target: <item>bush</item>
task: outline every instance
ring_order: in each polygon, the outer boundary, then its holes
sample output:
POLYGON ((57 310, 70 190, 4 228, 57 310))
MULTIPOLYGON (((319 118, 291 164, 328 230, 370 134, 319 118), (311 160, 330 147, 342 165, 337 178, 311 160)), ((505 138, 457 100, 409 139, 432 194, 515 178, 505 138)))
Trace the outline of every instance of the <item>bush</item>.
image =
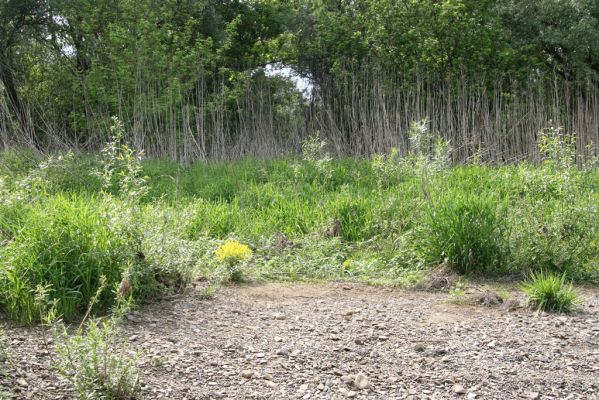
POLYGON ((471 194, 464 194, 455 192, 448 194, 437 203, 431 204, 425 217, 425 227, 422 240, 424 256, 427 262, 434 264, 446 263, 450 267, 460 273, 470 273, 490 271, 496 271, 503 267, 505 252, 505 232, 504 219, 500 209, 501 202, 494 198, 482 197, 471 194))
POLYGON ((550 273, 541 272, 533 273, 532 272, 530 282, 523 284, 522 288, 528 296, 528 300, 529 304, 541 311, 545 311, 562 312, 566 313, 572 311, 577 303, 578 297, 577 293, 573 290, 572 285, 566 285, 565 278, 565 274, 557 275, 550 273))
MULTIPOLYGON (((49 287, 49 300, 55 300, 57 311, 67 319, 75 318, 83 312, 100 286, 100 276, 105 276, 109 285, 115 286, 120 283, 125 273, 131 274, 135 280, 140 278, 136 267, 143 265, 138 258, 140 234, 134 230, 114 204, 92 198, 56 196, 30 205, 18 229, 12 228, 13 238, 0 249, 0 302, 10 317, 25 323, 30 323, 39 319, 41 311, 36 303, 34 291, 39 287, 49 287)), ((99 308, 105 309, 112 304, 112 296, 106 292, 98 301, 99 308)))

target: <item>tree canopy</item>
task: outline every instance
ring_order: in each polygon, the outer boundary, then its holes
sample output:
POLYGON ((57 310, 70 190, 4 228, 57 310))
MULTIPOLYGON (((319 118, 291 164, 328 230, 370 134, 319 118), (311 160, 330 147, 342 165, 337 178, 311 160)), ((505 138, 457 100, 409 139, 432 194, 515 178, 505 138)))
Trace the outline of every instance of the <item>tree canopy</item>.
POLYGON ((517 80, 555 76, 570 82, 599 78, 599 3, 593 0, 95 0, 5 0, 0 3, 0 90, 5 106, 3 136, 9 131, 43 147, 47 141, 44 131, 59 131, 70 141, 85 146, 101 139, 92 134, 116 113, 139 125, 152 116, 168 112, 199 113, 223 103, 232 110, 242 108, 240 94, 257 81, 268 85, 272 96, 289 100, 294 88, 279 77, 261 73, 268 65, 277 63, 312 81, 316 92, 324 82, 342 78, 362 68, 376 66, 399 76, 425 71, 447 79, 463 75, 483 77, 489 80, 506 77, 517 80), (180 107, 175 111, 170 110, 175 99, 181 104, 195 105, 195 111, 180 107))

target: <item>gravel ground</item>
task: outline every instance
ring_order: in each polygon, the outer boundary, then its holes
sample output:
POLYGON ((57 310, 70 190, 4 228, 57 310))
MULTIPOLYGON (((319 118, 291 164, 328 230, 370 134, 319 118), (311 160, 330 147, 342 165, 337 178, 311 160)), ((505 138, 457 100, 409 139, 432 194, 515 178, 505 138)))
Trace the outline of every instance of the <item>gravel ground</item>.
MULTIPOLYGON (((146 306, 130 315, 124 325, 125 336, 144 353, 142 361, 142 399, 370 399, 599 399, 599 293, 596 289, 584 291, 580 312, 566 316, 539 314, 518 306, 523 300, 513 291, 509 304, 498 304, 480 288, 470 288, 464 297, 475 300, 454 304, 447 293, 399 290, 338 283, 324 285, 276 284, 221 289, 213 299, 206 300, 193 293, 146 306), (472 304, 479 300, 492 306, 472 304)), ((14 367, 4 367, 11 371, 2 384, 18 399, 69 399, 69 393, 49 368, 49 354, 41 345, 39 330, 5 327, 12 346, 14 367)))

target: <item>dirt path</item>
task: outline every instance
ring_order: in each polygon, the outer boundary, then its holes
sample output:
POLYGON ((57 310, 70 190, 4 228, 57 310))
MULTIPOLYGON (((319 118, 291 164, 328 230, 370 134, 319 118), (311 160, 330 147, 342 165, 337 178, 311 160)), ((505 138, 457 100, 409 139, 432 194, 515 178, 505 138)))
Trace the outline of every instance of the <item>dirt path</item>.
MULTIPOLYGON (((143 360, 143 399, 406 399, 464 398, 469 399, 599 399, 599 292, 584 292, 584 303, 580 312, 569 316, 539 315, 524 309, 509 310, 504 306, 492 307, 450 304, 447 294, 405 291, 340 284, 329 284, 321 286, 268 284, 254 287, 221 289, 213 300, 203 300, 193 294, 147 306, 130 317, 124 327, 129 340, 145 352, 143 360)), ((9 329, 23 376, 17 398, 65 399, 63 387, 48 372, 48 356, 41 347, 38 332, 29 330, 9 329)))

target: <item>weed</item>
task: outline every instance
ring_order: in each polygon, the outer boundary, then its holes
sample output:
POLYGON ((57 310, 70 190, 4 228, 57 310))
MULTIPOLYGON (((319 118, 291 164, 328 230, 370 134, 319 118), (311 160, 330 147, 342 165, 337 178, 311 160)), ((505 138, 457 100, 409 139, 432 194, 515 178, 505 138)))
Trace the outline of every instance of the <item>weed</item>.
POLYGON ((101 151, 101 168, 94 172, 101 179, 104 190, 110 193, 116 194, 120 194, 132 200, 140 199, 147 192, 146 181, 146 177, 142 176, 142 167, 141 163, 142 153, 132 148, 124 141, 125 132, 122 122, 116 117, 112 117, 113 124, 110 129, 111 133, 110 140, 101 151))
MULTIPOLYGON (((55 362, 55 367, 60 375, 72 384, 79 399, 134 399, 140 389, 140 376, 138 368, 139 354, 134 350, 123 340, 118 328, 119 323, 123 315, 130 309, 130 303, 115 293, 117 300, 117 305, 110 318, 83 320, 80 326, 73 334, 69 333, 64 324, 59 320, 53 321, 57 358, 55 362)), ((99 288, 97 293, 90 303, 89 311, 104 289, 104 285, 99 288)))

